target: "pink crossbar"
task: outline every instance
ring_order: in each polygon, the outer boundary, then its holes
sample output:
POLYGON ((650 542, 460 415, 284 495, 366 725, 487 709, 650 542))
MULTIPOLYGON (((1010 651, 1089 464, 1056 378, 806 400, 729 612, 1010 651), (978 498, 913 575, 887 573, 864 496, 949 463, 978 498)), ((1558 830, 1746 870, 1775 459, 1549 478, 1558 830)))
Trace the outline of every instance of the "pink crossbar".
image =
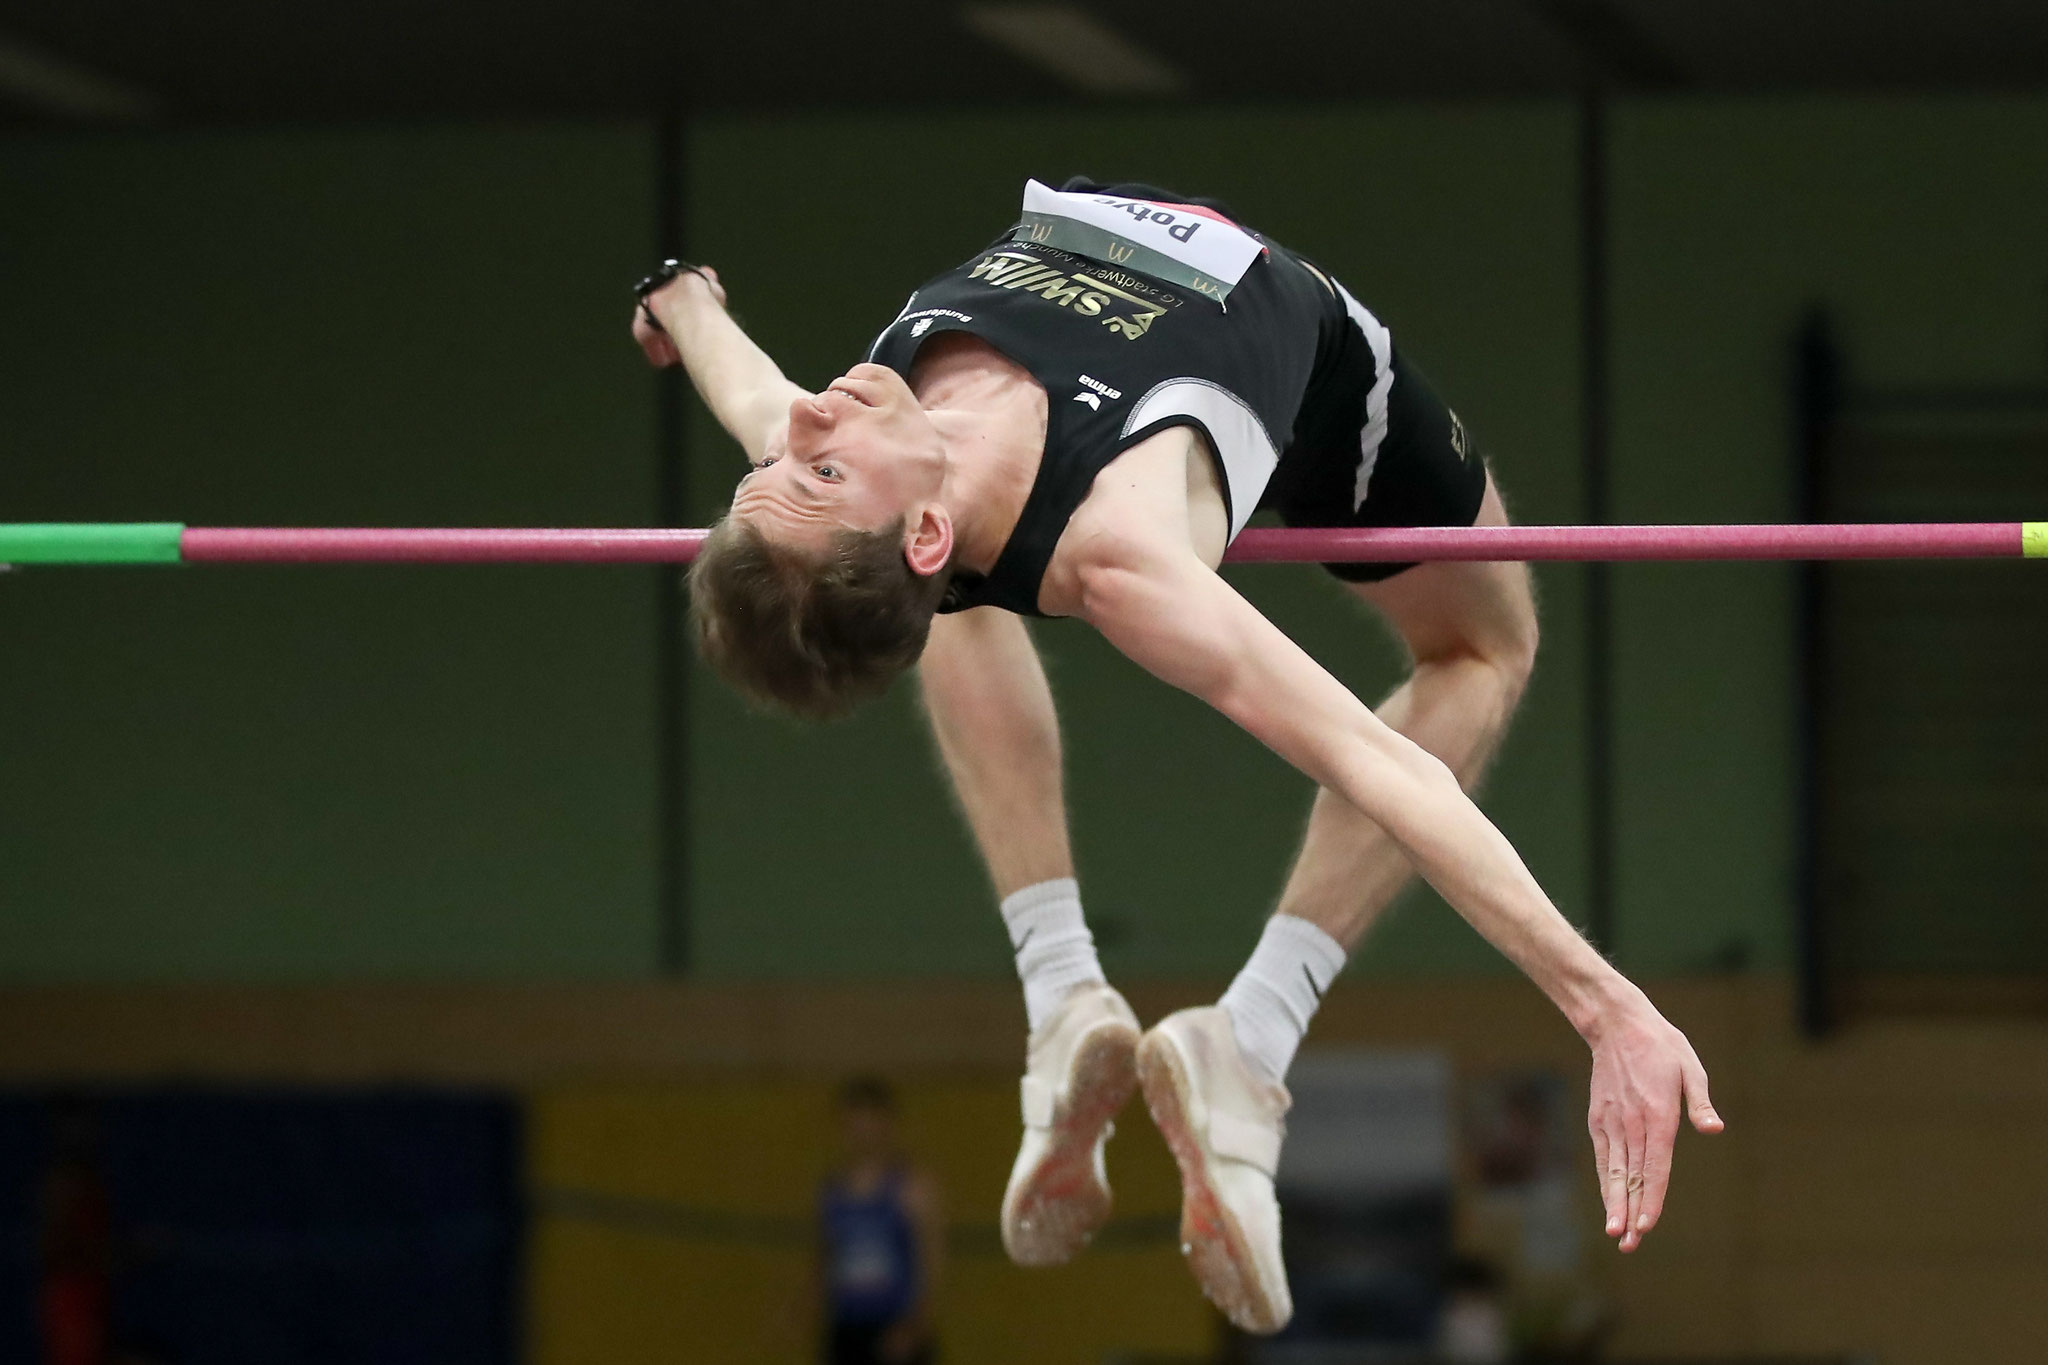
MULTIPOLYGON (((2024 553, 2021 523, 1930 523, 1922 524, 1549 526, 1392 529, 1250 529, 1240 535, 1225 558, 1234 563, 1312 562, 1870 559, 2017 557, 2024 553)), ((690 561, 707 532, 697 528, 265 528, 187 527, 181 539, 182 558, 188 562, 297 563, 645 563, 690 561)))

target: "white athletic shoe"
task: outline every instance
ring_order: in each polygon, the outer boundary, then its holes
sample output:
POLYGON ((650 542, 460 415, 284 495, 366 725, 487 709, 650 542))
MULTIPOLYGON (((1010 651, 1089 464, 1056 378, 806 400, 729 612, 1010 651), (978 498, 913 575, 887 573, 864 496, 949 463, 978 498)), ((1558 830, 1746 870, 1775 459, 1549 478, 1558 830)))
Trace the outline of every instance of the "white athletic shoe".
POLYGON ((1280 1212, 1273 1187, 1290 1099, 1285 1087, 1263 1079, 1243 1058, 1226 1010, 1213 1006, 1178 1011, 1150 1030, 1140 1042, 1137 1068, 1151 1115, 1179 1165, 1183 1187, 1181 1247, 1203 1292, 1238 1328, 1261 1335, 1280 1331, 1293 1315, 1281 1248, 1280 1212))
POLYGON ((1112 1120, 1136 1088, 1135 1053, 1140 1033, 1136 1017, 1119 992, 1104 984, 1085 984, 1070 990, 1057 1011, 1030 1040, 1022 1091, 1024 1134, 1002 1205, 1000 1232, 1010 1259, 1022 1266, 1057 1265, 1072 1259, 1108 1217, 1111 1203, 1102 1149, 1113 1132, 1112 1120))

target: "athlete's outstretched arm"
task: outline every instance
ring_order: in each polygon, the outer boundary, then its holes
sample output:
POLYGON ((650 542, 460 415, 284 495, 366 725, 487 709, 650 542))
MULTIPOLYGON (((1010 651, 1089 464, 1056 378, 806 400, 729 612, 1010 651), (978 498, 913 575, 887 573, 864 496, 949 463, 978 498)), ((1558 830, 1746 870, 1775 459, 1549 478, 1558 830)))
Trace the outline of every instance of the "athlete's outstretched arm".
POLYGON ((743 446, 750 461, 760 462, 770 436, 788 416, 791 403, 806 392, 785 377, 775 362, 751 340, 726 311, 724 289, 708 266, 702 275, 686 270, 644 300, 662 325, 654 328, 636 306, 632 332, 651 363, 659 367, 682 363, 703 399, 729 434, 743 446))
POLYGON ((1527 973, 1588 1041, 1594 1054, 1589 1125, 1599 1163, 1610 1230, 1632 1251, 1661 1213, 1682 1105, 1702 1132, 1720 1131, 1703 1068, 1684 1035, 1662 1018, 1645 995, 1595 952, 1552 905, 1510 844, 1468 798, 1447 766, 1392 729, 1235 591, 1188 547, 1169 536, 1132 535, 1127 527, 1088 537, 1075 562, 1080 614, 1129 657, 1162 679, 1206 700, 1322 786, 1338 792, 1393 836, 1414 866, 1462 916, 1527 973))

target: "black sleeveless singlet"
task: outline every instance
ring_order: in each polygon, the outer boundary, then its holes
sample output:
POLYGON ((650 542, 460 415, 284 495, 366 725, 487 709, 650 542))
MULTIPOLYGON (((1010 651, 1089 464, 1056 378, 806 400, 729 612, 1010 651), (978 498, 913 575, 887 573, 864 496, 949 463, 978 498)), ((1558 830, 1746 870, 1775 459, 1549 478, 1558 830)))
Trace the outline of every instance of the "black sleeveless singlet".
MULTIPOLYGON (((1222 302, 1154 277, 1006 234, 985 251, 921 286, 872 346, 868 357, 909 377, 922 343, 942 331, 970 333, 1030 372, 1047 393, 1048 417, 1043 456, 1031 491, 1006 546, 987 575, 956 573, 941 611, 988 605, 1037 616, 1039 586, 1057 542, 1101 470, 1127 448, 1168 427, 1185 424, 1202 430, 1218 462, 1234 539, 1259 503, 1292 440, 1304 395, 1348 320, 1329 278, 1277 244, 1252 233, 1266 249, 1222 302)), ((1068 181, 1065 191, 1118 194, 1172 206, 1200 205, 1229 220, 1222 206, 1142 185, 1068 181)))

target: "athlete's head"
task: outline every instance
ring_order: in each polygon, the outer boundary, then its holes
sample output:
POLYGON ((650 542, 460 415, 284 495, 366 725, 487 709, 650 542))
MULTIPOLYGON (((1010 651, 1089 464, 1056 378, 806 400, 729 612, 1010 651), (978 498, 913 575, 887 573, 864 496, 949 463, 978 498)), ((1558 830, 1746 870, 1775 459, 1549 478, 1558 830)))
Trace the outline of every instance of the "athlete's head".
POLYGON ((691 571, 692 615, 701 649, 714 668, 755 701, 815 719, 835 718, 882 691, 921 655, 932 618, 945 589, 953 546, 953 522, 939 499, 947 464, 944 443, 903 379, 887 367, 862 363, 820 393, 793 401, 786 430, 771 438, 763 462, 742 480, 727 515, 712 528, 691 571))

